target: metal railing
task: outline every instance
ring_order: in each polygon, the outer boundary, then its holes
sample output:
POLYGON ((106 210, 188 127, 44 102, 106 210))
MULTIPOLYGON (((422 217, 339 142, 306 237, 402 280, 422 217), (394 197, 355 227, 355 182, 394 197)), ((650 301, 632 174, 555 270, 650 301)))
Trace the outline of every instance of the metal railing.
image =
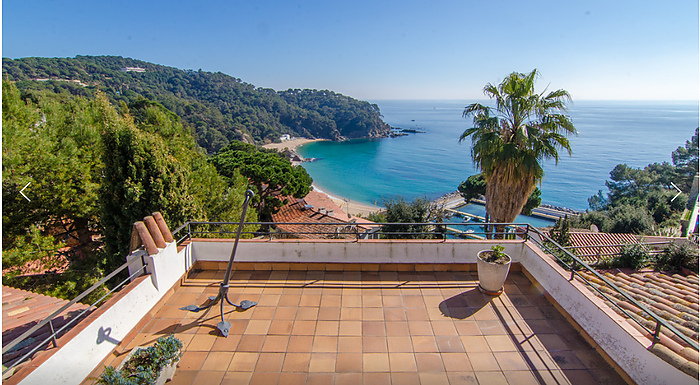
MULTIPOLYGON (((549 236, 528 224, 498 223, 359 223, 334 223, 300 222, 277 223, 273 222, 245 222, 242 234, 250 238, 282 239, 303 236, 307 238, 344 239, 355 242, 371 239, 405 239, 442 240, 455 239, 460 236, 483 236, 484 239, 495 242, 505 239, 531 241, 541 249, 550 255, 571 273, 570 281, 578 277, 600 295, 651 334, 654 342, 658 341, 662 326, 674 334, 692 348, 698 351, 698 344, 651 311, 596 271, 578 257, 552 240, 549 236), (579 272, 579 268, 587 271, 629 302, 640 309, 657 324, 654 330, 647 328, 579 272), (282 230, 286 226, 307 226, 306 231, 286 232, 282 230), (422 231, 390 231, 399 230, 404 226, 412 226, 422 231), (448 227, 469 229, 461 232, 450 231, 448 227), (497 226, 502 226, 505 230, 501 232, 495 232, 497 226), (567 262, 558 255, 563 255, 571 262, 567 262)), ((3 355, 42 327, 48 324, 53 329, 51 321, 66 310, 137 261, 141 261, 142 266, 115 287, 57 331, 52 330, 52 334, 2 372, 3 374, 25 360, 50 341, 57 345, 57 336, 108 296, 118 290, 133 278, 142 274, 146 267, 144 259, 145 251, 140 250, 133 254, 131 259, 78 296, 8 344, 2 349, 3 355)), ((178 245, 197 236, 211 237, 232 234, 237 230, 238 222, 197 222, 191 221, 183 224, 172 232, 178 245), (203 231, 197 227, 206 227, 203 231)))
POLYGON ((576 276, 589 286, 599 295, 607 300, 610 305, 615 307, 629 318, 639 325, 653 337, 653 343, 658 342, 662 327, 664 327, 693 349, 698 351, 698 343, 679 331, 667 321, 660 317, 636 300, 623 290, 592 268, 586 263, 550 238, 550 237, 533 227, 529 230, 539 236, 537 237, 531 237, 530 240, 543 250, 555 258, 559 264, 566 268, 571 274, 569 281, 573 281, 576 276), (579 272, 579 266, 581 270, 586 271, 604 283, 612 290, 621 296, 628 302, 640 309, 649 318, 656 324, 653 331, 631 315, 629 311, 618 305, 616 300, 612 299, 597 287, 592 282, 579 272), (562 253, 564 254, 569 262, 557 255, 562 253))
POLYGON ((667 241, 665 242, 640 242, 621 244, 597 245, 567 246, 563 248, 570 251, 574 249, 574 253, 581 259, 594 259, 596 263, 600 263, 601 259, 608 260, 620 254, 619 248, 636 245, 638 244, 646 246, 651 246, 648 250, 648 255, 654 255, 664 253, 663 249, 654 248, 654 246, 662 246, 675 243, 671 241, 667 241), (597 251, 593 253, 583 254, 579 253, 578 251, 583 249, 593 249, 597 251), (601 250, 606 248, 615 248, 619 251, 613 252, 601 252, 601 250))
POLYGON ((52 340, 54 347, 58 347, 58 336, 71 325, 82 318, 85 314, 97 307, 98 304, 113 293, 119 290, 128 282, 135 277, 140 276, 147 266, 143 258, 147 253, 143 250, 139 250, 131 254, 131 259, 116 269, 111 273, 80 294, 74 299, 57 310, 2 348, 3 355, 24 341, 41 328, 48 324, 51 331, 51 334, 33 348, 18 359, 12 358, 13 363, 3 370, 3 375, 19 364, 23 362, 52 340), (142 266, 135 271, 113 288, 91 304, 76 316, 74 316, 60 328, 54 331, 52 320, 62 314, 68 309, 126 269, 135 262, 141 261, 142 266))

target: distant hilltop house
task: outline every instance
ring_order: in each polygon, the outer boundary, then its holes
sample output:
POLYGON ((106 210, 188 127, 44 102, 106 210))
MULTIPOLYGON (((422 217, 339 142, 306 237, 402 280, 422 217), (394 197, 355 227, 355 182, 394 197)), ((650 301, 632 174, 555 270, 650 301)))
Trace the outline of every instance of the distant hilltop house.
POLYGON ((285 141, 289 141, 291 140, 291 136, 289 134, 285 134, 281 136, 280 137, 280 141, 284 142, 285 141))
POLYGON ((125 68, 121 68, 120 71, 125 72, 146 72, 146 69, 138 67, 123 67, 125 68))

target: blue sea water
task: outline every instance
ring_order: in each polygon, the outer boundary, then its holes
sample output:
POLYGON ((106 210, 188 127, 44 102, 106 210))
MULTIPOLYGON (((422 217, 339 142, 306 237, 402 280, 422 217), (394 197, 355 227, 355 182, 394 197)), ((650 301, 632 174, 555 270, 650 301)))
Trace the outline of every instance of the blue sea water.
MULTIPOLYGON (((313 142, 297 149, 302 156, 321 160, 303 164, 318 186, 327 193, 360 202, 381 205, 384 198, 400 196, 410 200, 417 196, 426 196, 433 199, 452 191, 469 176, 478 173, 471 160, 470 151, 470 139, 460 144, 457 139, 465 129, 471 127, 471 121, 461 117, 465 106, 473 101, 435 100, 383 100, 372 102, 378 104, 386 122, 394 127, 417 129, 425 132, 402 137, 370 140, 354 140, 343 142, 313 142)), ((571 138, 572 156, 562 152, 558 165, 552 161, 544 163, 545 175, 541 185, 543 203, 583 210, 588 207, 587 199, 599 190, 607 191, 605 184, 611 170, 618 164, 625 163, 634 167, 643 167, 650 163, 671 161, 671 152, 691 138, 700 123, 698 102, 639 102, 579 101, 570 106, 569 114, 580 135, 571 138)))

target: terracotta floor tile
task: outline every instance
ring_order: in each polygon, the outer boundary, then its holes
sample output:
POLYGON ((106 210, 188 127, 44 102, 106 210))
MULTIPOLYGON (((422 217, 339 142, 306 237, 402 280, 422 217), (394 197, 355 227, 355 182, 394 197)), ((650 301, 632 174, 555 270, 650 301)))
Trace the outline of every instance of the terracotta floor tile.
POLYGON ((321 307, 319 311, 318 318, 318 320, 340 321, 341 310, 340 307, 321 307))
POLYGON ((340 353, 337 355, 336 368, 336 373, 347 372, 362 372, 362 353, 340 353))
POLYGON ((479 383, 481 384, 498 385, 508 385, 506 378, 502 372, 495 371, 489 372, 484 372, 477 371, 475 374, 479 383))
POLYGON ((290 320, 281 320, 275 319, 271 321, 270 326, 268 330, 268 334, 273 335, 290 335, 293 327, 294 321, 290 320))
MULTIPOLYGON (((503 372, 509 384, 535 385, 539 385, 540 383, 537 379, 535 374, 530 371, 522 371, 508 370, 503 372)), ((596 381, 592 384, 598 384, 596 381)))
POLYGON ((586 367, 578 358, 573 351, 551 351, 550 353, 553 359, 562 370, 569 370, 586 369, 586 367))
POLYGON ((471 371, 472 369, 467 353, 441 353, 443 363, 447 372, 462 372, 471 371))
POLYGON ((334 380, 334 373, 308 373, 306 385, 328 385, 333 384, 334 380))
POLYGON ((306 384, 307 377, 307 373, 288 373, 282 372, 284 373, 280 373, 279 378, 277 383, 281 385, 302 385, 306 384))
POLYGON ((434 336, 411 336, 415 353, 429 353, 433 352, 437 353, 438 351, 437 345, 434 336))
POLYGON ((492 352, 515 352, 519 351, 518 347, 514 344, 512 337, 509 335, 489 335, 484 337, 485 338, 492 352))
POLYGON ((392 385, 390 373, 363 373, 363 380, 362 384, 367 385, 392 385))
POLYGON ((378 321, 363 321, 362 324, 362 335, 367 336, 386 336, 385 323, 378 321))
POLYGON ((481 331, 481 335, 504 335, 508 334, 500 321, 488 320, 482 321, 476 321, 481 331))
POLYGON ((275 312, 274 316, 273 317, 274 320, 294 320, 296 316, 297 307, 278 307, 275 312))
POLYGON ((471 364, 474 371, 500 371, 501 369, 493 354, 489 352, 468 352, 467 354, 471 364))
POLYGON ((358 336, 340 336, 338 339, 338 353, 362 353, 362 337, 358 336))
POLYGON ((392 321, 390 322, 386 322, 386 330, 387 336, 410 336, 410 331, 408 326, 408 322, 404 321, 392 321))
POLYGON ((316 335, 325 336, 335 336, 339 335, 339 331, 340 321, 318 321, 316 328, 316 335))
POLYGON ((409 308, 425 308, 425 304, 423 300, 422 296, 412 295, 408 296, 404 295, 402 299, 407 312, 409 308))
POLYGON ((296 320, 292 329, 292 335, 314 335, 317 321, 311 320, 296 320))
POLYGON ((255 372, 280 372, 281 370, 285 355, 285 353, 260 353, 257 363, 255 367, 255 372))
POLYGON ((192 385, 195 378, 199 372, 198 370, 186 370, 178 368, 175 374, 170 382, 167 383, 170 385, 192 385))
POLYGON ((429 321, 429 318, 427 310, 423 307, 424 308, 407 308, 405 309, 406 315, 407 320, 411 322, 418 321, 429 321))
POLYGON ((341 321, 350 320, 361 321, 362 319, 362 308, 358 307, 347 307, 343 306, 342 308, 341 306, 341 321))
POLYGON ((235 352, 228 369, 230 371, 251 372, 254 370, 260 355, 259 353, 243 352, 235 352))
POLYGON ((530 370, 531 368, 526 362, 521 354, 517 352, 494 352, 493 354, 502 370, 530 370))
POLYGON ((244 333, 246 335, 267 335, 271 322, 270 320, 257 320, 251 319, 248 323, 248 325, 244 333))
POLYGON ((397 337, 387 337, 388 352, 393 353, 404 353, 413 352, 413 344, 410 336, 399 336, 397 337))
POLYGON ((446 373, 440 373, 420 372, 419 375, 421 384, 442 385, 449 385, 449 381, 446 373))
POLYGON ((274 294, 270 293, 266 292, 266 291, 271 289, 264 289, 263 293, 260 298, 259 301, 258 306, 265 307, 276 307, 279 305, 279 301, 281 298, 281 289, 279 293, 274 294))
POLYGON ((420 385, 420 375, 416 372, 392 372, 390 373, 392 384, 409 385, 420 385))
POLYGON ((239 334, 229 334, 229 336, 224 338, 225 337, 218 337, 212 346, 211 351, 235 352, 238 345, 242 336, 239 334))
POLYGON ((383 295, 382 298, 383 308, 384 306, 385 310, 388 308, 397 308, 403 311, 403 301, 401 296, 399 295, 383 295))
POLYGON ((319 307, 320 305, 321 299, 321 295, 302 294, 299 305, 301 307, 319 307))
POLYGON ((288 336, 280 336, 268 335, 265 339, 264 343, 262 347, 261 352, 279 352, 283 353, 286 352, 287 347, 290 337, 288 336))
POLYGON ((392 372, 414 372, 418 370, 416 364, 415 357, 413 353, 389 353, 390 368, 392 372))
POLYGON ((385 308, 383 309, 384 315, 384 320, 387 321, 405 321, 407 320, 405 312, 406 311, 402 308, 385 308))
POLYGON ((287 351, 288 352, 310 353, 312 349, 313 341, 313 335, 305 336, 297 336, 291 335, 289 341, 287 351))
POLYGON ((362 353, 362 368, 363 372, 389 372, 390 368, 389 363, 389 357, 388 353, 362 353))
POLYGON ((265 337, 264 335, 243 335, 237 347, 237 351, 246 352, 256 352, 256 353, 260 351, 263 345, 265 337))
POLYGON ((270 307, 260 306, 260 303, 259 305, 254 307, 253 315, 251 316, 251 320, 271 320, 276 310, 276 308, 274 307, 270 307))
POLYGON ((462 335, 460 338, 464 347, 466 352, 487 352, 491 350, 484 336, 476 336, 462 335))
POLYGON ((340 321, 339 326, 339 335, 344 336, 362 336, 362 329, 363 321, 340 321))
POLYGON ((332 353, 312 353, 310 358, 309 365, 309 372, 327 372, 331 373, 335 372, 336 354, 332 353))
POLYGON ((232 352, 210 352, 206 358, 200 370, 217 371, 226 371, 233 357, 234 353, 232 352))
POLYGON ((384 313, 382 308, 363 308, 362 311, 362 320, 365 321, 384 321, 384 313))
POLYGON ((540 371, 545 370, 560 370, 559 366, 554 360, 550 353, 545 350, 538 351, 527 351, 521 352, 521 354, 528 367, 529 370, 536 370, 540 371))
POLYGON ((445 370, 442 360, 441 354, 437 353, 415 353, 415 357, 417 365, 418 371, 422 372, 426 372, 428 371, 432 372, 437 371, 444 372, 445 370))
POLYGON ((362 348, 364 353, 387 353, 388 351, 386 337, 380 337, 366 336, 362 338, 362 348))
POLYGON ((383 307, 383 303, 382 296, 380 295, 363 295, 362 298, 362 306, 363 308, 374 307, 379 307, 379 308, 383 307))
POLYGON ((315 335, 312 347, 312 353, 336 353, 338 349, 338 337, 332 336, 325 336, 315 335))
POLYGON ((308 372, 311 353, 291 353, 287 352, 285 356, 284 362, 282 368, 282 372, 308 372))
POLYGON ((222 371, 212 371, 200 370, 192 383, 197 384, 220 384, 226 372, 222 371))
POLYGON ((410 321, 409 319, 408 323, 410 334, 413 336, 433 336, 433 330, 429 321, 410 321))
POLYGON ((279 372, 257 372, 257 371, 252 374, 249 385, 264 385, 277 384, 280 374, 279 372))
POLYGON ((345 295, 345 293, 342 297, 341 304, 341 308, 361 308, 362 306, 362 297, 359 295, 345 295))
POLYGON ((461 340, 459 336, 437 336, 435 337, 438 349, 441 353, 456 353, 465 352, 465 349, 462 344, 461 340))
POLYGON ((321 298, 320 307, 325 308, 332 307, 336 307, 340 308, 342 296, 340 295, 330 295, 323 294, 321 298))
POLYGON ((249 384, 252 376, 252 372, 229 372, 231 371, 225 373, 224 377, 222 380, 221 385, 245 385, 249 384))
POLYGON ((300 298, 301 300, 301 295, 283 294, 282 294, 279 299, 278 306, 283 307, 295 307, 299 306, 300 298))
POLYGON ((353 385, 362 384, 362 373, 337 373, 335 376, 335 380, 334 385, 353 385))
POLYGON ((458 335, 457 330, 455 327, 455 323, 451 321, 434 321, 430 323, 433 330, 433 334, 436 336, 454 336, 458 335))
POLYGON ((547 350, 551 352, 556 351, 570 351, 569 347, 558 335, 554 334, 537 334, 537 338, 540 342, 545 348, 547 350))
MULTIPOLYGON (((476 376, 474 372, 452 372, 447 374, 450 385, 477 385, 478 383, 476 376)), ((516 381, 512 384, 518 384, 516 381)))
POLYGON ((193 351, 185 351, 180 359, 178 363, 178 367, 183 370, 200 370, 201 367, 209 352, 193 351))
POLYGON ((196 334, 191 341, 188 346, 188 351, 209 351, 219 337, 214 335, 204 334, 196 334))
POLYGON ((319 308, 317 307, 299 307, 297 311, 295 320, 317 320, 318 318, 319 308))

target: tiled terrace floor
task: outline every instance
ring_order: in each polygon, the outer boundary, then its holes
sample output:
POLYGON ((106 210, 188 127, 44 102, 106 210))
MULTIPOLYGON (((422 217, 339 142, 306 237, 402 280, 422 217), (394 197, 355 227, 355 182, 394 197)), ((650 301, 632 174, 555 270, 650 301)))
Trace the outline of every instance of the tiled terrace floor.
POLYGON ((273 271, 237 271, 232 277, 229 298, 236 303, 239 299, 259 300, 259 305, 246 311, 235 311, 227 304, 225 317, 232 325, 228 338, 218 337, 219 307, 200 313, 191 313, 178 309, 185 305, 205 303, 207 296, 216 294, 223 271, 193 271, 171 297, 158 305, 156 316, 135 337, 119 357, 109 356, 103 364, 116 366, 132 346, 152 344, 159 336, 174 333, 185 345, 178 371, 171 384, 428 384, 432 385, 447 384, 624 384, 623 380, 577 332, 521 272, 511 272, 503 296, 492 298, 479 293, 475 273, 448 272, 410 273, 383 272, 273 271))

